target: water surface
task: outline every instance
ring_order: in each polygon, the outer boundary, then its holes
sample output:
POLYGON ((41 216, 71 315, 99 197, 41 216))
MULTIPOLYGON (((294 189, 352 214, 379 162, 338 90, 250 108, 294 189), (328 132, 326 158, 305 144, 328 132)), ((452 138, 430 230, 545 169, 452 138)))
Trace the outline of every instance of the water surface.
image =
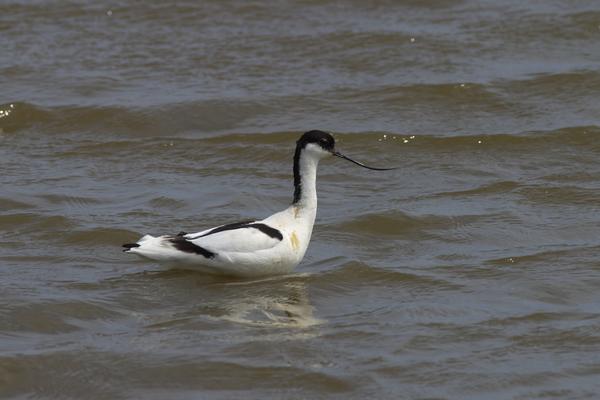
POLYGON ((545 2, 452 0, 352 2, 320 1, 279 2, 189 1, 153 5, 130 0, 114 3, 7 0, 0 5, 0 395, 11 398, 279 399, 283 398, 530 399, 594 399, 600 391, 600 268, 599 93, 600 7, 596 1, 545 2), (310 128, 333 131, 341 151, 370 165, 402 167, 388 172, 367 171, 338 160, 323 160, 319 174, 319 212, 308 254, 293 275, 252 281, 234 280, 160 268, 122 253, 119 246, 142 235, 193 231, 241 219, 260 218, 286 207, 292 199, 291 164, 295 140, 310 128))

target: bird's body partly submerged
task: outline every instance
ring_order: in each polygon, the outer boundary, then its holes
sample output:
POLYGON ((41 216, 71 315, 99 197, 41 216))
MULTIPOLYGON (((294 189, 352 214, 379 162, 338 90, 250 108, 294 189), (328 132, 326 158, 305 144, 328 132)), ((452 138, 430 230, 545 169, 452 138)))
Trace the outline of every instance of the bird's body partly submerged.
POLYGON ((127 251, 159 262, 169 267, 195 270, 207 273, 246 277, 256 277, 289 273, 300 263, 308 246, 317 209, 308 210, 297 206, 290 207, 263 220, 242 222, 221 226, 197 233, 189 234, 181 233, 174 236, 167 235, 156 237, 147 235, 138 240, 139 247, 132 247, 127 251))
POLYGON ((316 177, 318 164, 321 159, 333 155, 347 159, 361 166, 372 169, 334 151, 334 139, 330 134, 320 131, 311 131, 306 133, 298 140, 294 157, 294 200, 291 206, 262 220, 233 223, 190 234, 183 232, 176 235, 166 235, 155 237, 148 235, 141 238, 137 243, 125 244, 126 251, 158 262, 172 268, 196 270, 206 273, 246 277, 255 277, 290 273, 301 261, 309 245, 317 210, 316 177))

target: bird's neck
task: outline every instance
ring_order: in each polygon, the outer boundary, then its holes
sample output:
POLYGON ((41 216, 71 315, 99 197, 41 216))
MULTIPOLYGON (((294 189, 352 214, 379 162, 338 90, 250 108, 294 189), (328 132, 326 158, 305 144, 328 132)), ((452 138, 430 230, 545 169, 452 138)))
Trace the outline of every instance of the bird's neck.
POLYGON ((316 180, 318 161, 318 159, 307 154, 301 149, 297 148, 294 158, 294 187, 295 185, 293 205, 301 210, 316 210, 317 206, 316 180))

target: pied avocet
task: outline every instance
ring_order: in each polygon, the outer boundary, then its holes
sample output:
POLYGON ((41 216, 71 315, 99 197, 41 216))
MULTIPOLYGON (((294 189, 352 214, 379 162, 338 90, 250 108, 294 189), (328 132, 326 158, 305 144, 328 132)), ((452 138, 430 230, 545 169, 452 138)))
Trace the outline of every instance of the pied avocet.
POLYGON ((224 225, 194 233, 182 232, 176 235, 166 235, 155 237, 146 234, 136 243, 124 244, 125 252, 134 254, 156 261, 169 267, 201 271, 206 273, 246 277, 255 277, 289 273, 300 263, 307 249, 310 240, 317 209, 316 177, 318 164, 321 159, 332 155, 345 159, 365 168, 376 170, 389 170, 395 168, 377 168, 369 167, 337 152, 334 147, 335 141, 329 133, 313 130, 303 134, 297 142, 294 158, 293 172, 294 176, 294 194, 293 203, 287 208, 262 220, 251 220, 224 225))

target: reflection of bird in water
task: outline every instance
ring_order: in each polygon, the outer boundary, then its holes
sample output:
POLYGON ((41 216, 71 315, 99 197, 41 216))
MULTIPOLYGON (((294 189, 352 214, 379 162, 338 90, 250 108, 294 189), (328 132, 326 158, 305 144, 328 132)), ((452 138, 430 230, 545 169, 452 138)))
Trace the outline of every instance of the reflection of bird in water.
MULTIPOLYGON (((154 312, 146 316, 146 328, 163 329, 175 326, 182 326, 194 330, 203 329, 212 322, 231 322, 260 328, 265 327, 298 329, 292 333, 300 338, 318 334, 318 330, 308 329, 326 322, 315 316, 315 308, 311 303, 308 288, 309 283, 312 279, 310 274, 306 273, 262 278, 253 280, 233 280, 227 277, 194 273, 178 270, 164 270, 149 272, 139 272, 107 280, 112 282, 116 281, 129 287, 141 289, 144 294, 151 290, 151 300, 169 304, 166 309, 154 312), (161 285, 155 286, 150 283, 159 281, 161 285)), ((268 331, 273 339, 280 339, 281 331, 268 331)), ((291 335, 292 331, 286 330, 286 335, 291 335)))
POLYGON ((316 178, 318 164, 321 159, 333 155, 350 161, 365 168, 379 170, 385 169, 368 167, 341 154, 334 149, 335 142, 333 137, 328 133, 320 131, 311 131, 304 134, 297 142, 294 158, 294 199, 292 205, 286 209, 260 221, 247 221, 224 225, 192 234, 165 235, 156 237, 146 235, 136 243, 125 244, 126 251, 176 268, 195 270, 207 273, 245 277, 256 277, 290 273, 303 258, 310 240, 317 209, 316 178))
POLYGON ((318 325, 324 322, 314 316, 314 308, 310 302, 304 275, 287 276, 284 281, 274 278, 269 278, 257 281, 222 283, 224 291, 235 288, 235 292, 244 296, 233 296, 223 305, 229 310, 218 318, 234 322, 259 326, 289 327, 304 328, 318 325))

